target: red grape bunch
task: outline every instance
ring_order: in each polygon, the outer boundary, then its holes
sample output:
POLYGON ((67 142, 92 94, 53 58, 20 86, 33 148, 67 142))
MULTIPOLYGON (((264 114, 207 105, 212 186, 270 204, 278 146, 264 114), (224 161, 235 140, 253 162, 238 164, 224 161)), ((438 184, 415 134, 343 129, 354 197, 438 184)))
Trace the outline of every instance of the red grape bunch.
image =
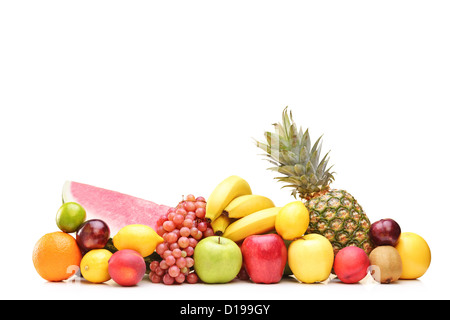
POLYGON ((161 257, 162 261, 152 261, 150 265, 150 271, 149 278, 154 283, 162 283, 169 285, 176 283, 180 284, 185 282, 192 283, 198 282, 198 277, 193 269, 194 263, 193 255, 195 247, 200 240, 206 237, 214 235, 211 225, 205 220, 206 210, 206 200, 202 197, 196 197, 190 194, 184 198, 175 208, 170 208, 165 216, 161 217, 157 222, 157 233, 165 240, 156 247, 156 251, 161 257))

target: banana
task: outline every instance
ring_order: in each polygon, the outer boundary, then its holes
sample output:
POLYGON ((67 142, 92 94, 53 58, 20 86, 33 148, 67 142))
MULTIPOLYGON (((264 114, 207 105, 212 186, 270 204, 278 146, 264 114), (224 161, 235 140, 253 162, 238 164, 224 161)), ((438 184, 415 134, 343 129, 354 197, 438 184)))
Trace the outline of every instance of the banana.
POLYGON ((240 196, 231 201, 228 206, 223 210, 228 213, 228 217, 233 218, 241 218, 248 215, 261 210, 269 208, 276 207, 275 206, 272 200, 266 197, 259 195, 255 195, 251 194, 253 195, 248 195, 240 196))
POLYGON ((211 226, 215 234, 219 236, 223 235, 223 234, 226 229, 230 224, 232 220, 227 216, 228 215, 222 214, 211 223, 211 226))
POLYGON ((251 189, 247 181, 240 177, 234 175, 227 178, 220 183, 213 191, 209 197, 206 206, 206 219, 211 222, 218 218, 222 213, 226 206, 235 198, 243 195, 247 195, 252 194, 251 189))
POLYGON ((275 228, 275 220, 277 215, 281 209, 281 207, 274 207, 272 208, 264 209, 246 216, 237 220, 229 225, 225 231, 222 237, 228 238, 236 242, 240 241, 247 237, 247 236, 264 233, 271 230, 275 228))

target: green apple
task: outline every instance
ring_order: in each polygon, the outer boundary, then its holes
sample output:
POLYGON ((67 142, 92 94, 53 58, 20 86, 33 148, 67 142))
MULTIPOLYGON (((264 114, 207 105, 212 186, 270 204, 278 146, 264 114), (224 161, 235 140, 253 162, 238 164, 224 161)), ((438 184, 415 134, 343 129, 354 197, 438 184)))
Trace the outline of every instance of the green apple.
POLYGON ((242 254, 238 245, 233 241, 227 238, 216 236, 211 236, 201 240, 195 247, 194 256, 194 269, 200 279, 206 283, 227 283, 231 281, 236 277, 240 270, 242 265, 242 254))

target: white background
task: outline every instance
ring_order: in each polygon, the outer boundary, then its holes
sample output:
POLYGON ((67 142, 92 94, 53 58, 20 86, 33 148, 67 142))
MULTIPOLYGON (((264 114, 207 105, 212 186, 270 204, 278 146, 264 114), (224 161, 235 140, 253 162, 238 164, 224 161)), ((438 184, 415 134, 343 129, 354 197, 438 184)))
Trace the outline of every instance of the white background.
POLYGON ((168 298, 235 299, 347 299, 448 299, 449 165, 449 135, 447 110, 450 105, 450 5, 448 1, 18 1, 2 1, 0 5, 0 175, 1 207, 0 299, 163 299, 168 298), (387 217, 394 218, 404 230, 417 233, 426 239, 432 250, 432 263, 426 275, 415 281, 403 281, 390 285, 346 285, 333 281, 329 284, 307 285, 288 280, 276 285, 259 285, 236 281, 227 285, 162 286, 143 281, 135 288, 122 288, 113 284, 91 285, 84 283, 47 283, 38 276, 32 264, 31 255, 34 244, 45 233, 57 231, 54 219, 61 202, 61 189, 65 180, 72 180, 118 191, 168 205, 176 205, 182 195, 190 193, 207 197, 217 183, 233 173, 248 179, 255 193, 270 196, 278 206, 291 201, 290 192, 274 180, 252 138, 262 139, 264 132, 281 119, 281 112, 288 104, 298 124, 310 128, 313 139, 324 133, 323 151, 329 151, 337 175, 334 187, 349 190, 362 205, 372 222, 387 217))

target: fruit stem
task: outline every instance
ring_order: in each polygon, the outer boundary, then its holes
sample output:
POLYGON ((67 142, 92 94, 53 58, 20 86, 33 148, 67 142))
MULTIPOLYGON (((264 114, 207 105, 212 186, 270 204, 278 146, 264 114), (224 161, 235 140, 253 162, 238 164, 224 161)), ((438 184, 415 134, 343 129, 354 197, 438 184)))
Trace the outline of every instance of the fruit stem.
POLYGON ((221 237, 219 235, 218 240, 218 244, 220 244, 220 241, 221 237))

